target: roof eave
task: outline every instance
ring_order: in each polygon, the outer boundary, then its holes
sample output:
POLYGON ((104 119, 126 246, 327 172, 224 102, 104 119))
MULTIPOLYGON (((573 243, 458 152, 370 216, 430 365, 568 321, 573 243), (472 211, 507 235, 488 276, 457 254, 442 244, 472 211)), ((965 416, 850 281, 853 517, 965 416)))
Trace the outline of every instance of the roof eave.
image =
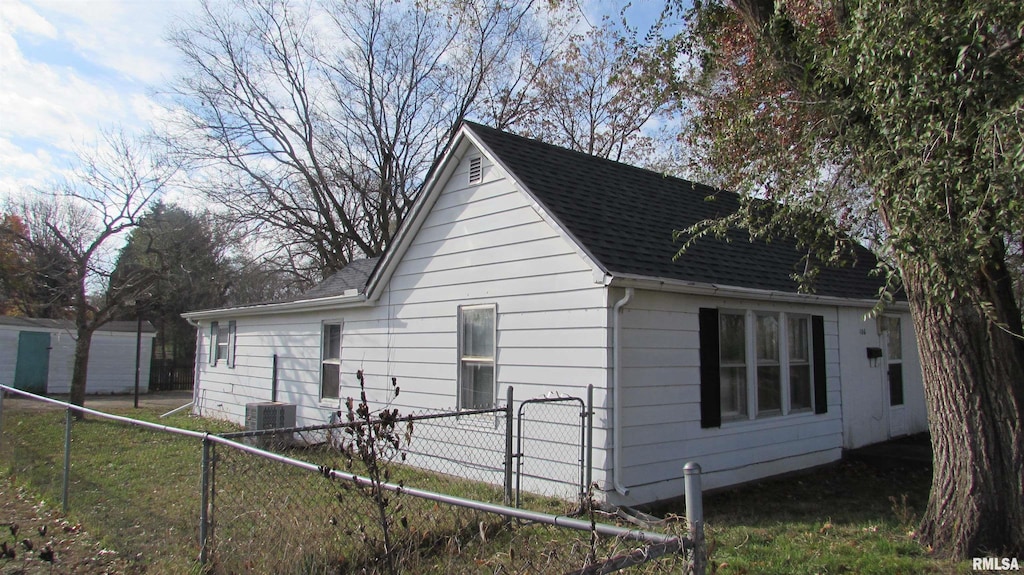
POLYGON ((180 315, 187 320, 196 321, 229 317, 274 315, 278 314, 300 312, 309 312, 356 307, 366 305, 367 299, 363 293, 347 294, 342 295, 286 302, 252 305, 187 312, 180 315))
MULTIPOLYGON (((804 304, 811 304, 860 308, 869 310, 878 305, 878 298, 851 298, 813 294, 805 294, 743 287, 628 274, 614 274, 608 284, 613 287, 629 287, 657 291, 694 295, 740 298, 752 300, 804 304)), ((903 311, 910 310, 907 302, 897 301, 886 304, 888 308, 903 311)))

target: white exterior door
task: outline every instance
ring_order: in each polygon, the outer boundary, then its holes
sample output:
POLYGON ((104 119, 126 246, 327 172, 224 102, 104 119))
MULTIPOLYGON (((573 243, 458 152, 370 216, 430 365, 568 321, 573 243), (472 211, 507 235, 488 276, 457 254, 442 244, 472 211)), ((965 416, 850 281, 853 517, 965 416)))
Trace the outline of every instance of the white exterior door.
POLYGON ((881 317, 882 327, 882 341, 885 367, 883 375, 885 382, 884 389, 887 391, 885 401, 887 412, 887 429, 889 438, 902 436, 907 434, 907 417, 905 405, 905 393, 903 375, 903 361, 902 328, 900 317, 881 317))

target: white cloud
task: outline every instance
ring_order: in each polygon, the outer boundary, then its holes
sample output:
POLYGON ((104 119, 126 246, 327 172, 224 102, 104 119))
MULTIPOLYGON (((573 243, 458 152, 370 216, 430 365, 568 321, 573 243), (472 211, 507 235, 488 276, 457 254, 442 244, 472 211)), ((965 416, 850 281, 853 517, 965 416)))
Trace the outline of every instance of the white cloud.
POLYGON ((84 57, 97 64, 116 71, 128 78, 151 84, 165 81, 171 77, 175 69, 177 57, 172 48, 163 41, 167 25, 175 16, 192 10, 196 5, 195 0, 165 0, 157 2, 141 2, 121 0, 91 0, 87 2, 70 0, 33 0, 36 4, 49 12, 59 21, 62 34, 84 57))
POLYGON ((162 41, 166 26, 174 14, 192 11, 195 0, 168 0, 157 2, 126 0, 0 0, 0 194, 59 178, 76 149, 97 141, 98 132, 118 125, 128 131, 141 131, 163 112, 147 94, 150 85, 161 84, 171 77, 177 64, 175 53, 162 41))
POLYGON ((50 38, 56 37, 57 31, 51 23, 30 7, 17 0, 6 0, 0 3, 0 30, 9 33, 21 31, 29 35, 50 38))
POLYGON ((53 170, 55 159, 47 150, 40 148, 32 150, 26 150, 4 138, 0 138, 0 166, 4 167, 0 172, 0 201, 6 198, 16 197, 35 189, 44 189, 54 180, 66 174, 64 170, 53 170))

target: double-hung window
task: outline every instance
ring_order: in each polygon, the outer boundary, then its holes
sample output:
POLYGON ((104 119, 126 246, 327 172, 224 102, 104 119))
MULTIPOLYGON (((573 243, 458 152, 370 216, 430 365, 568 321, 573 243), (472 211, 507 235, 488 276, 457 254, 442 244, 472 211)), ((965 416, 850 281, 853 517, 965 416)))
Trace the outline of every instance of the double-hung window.
POLYGON ((458 403, 461 410, 490 408, 494 406, 495 390, 495 351, 496 329, 496 305, 479 305, 477 306, 461 306, 458 313, 459 331, 459 368, 458 381, 459 392, 458 403))
POLYGON ((342 325, 338 323, 323 323, 322 328, 322 346, 321 355, 322 359, 321 374, 321 386, 320 395, 322 399, 338 399, 340 394, 341 369, 341 341, 342 325))
POLYGON ((745 327, 745 314, 721 312, 720 317, 720 367, 721 415, 723 419, 740 419, 747 417, 747 373, 745 327))
POLYGON ((699 312, 701 379, 701 413, 702 427, 718 427, 724 421, 746 420, 805 412, 825 413, 827 409, 823 317, 791 313, 748 310, 721 310, 703 307, 699 312))
POLYGON ((778 314, 762 313, 756 313, 754 317, 756 326, 755 341, 757 365, 756 369, 757 403, 757 415, 760 417, 782 413, 782 365, 780 361, 780 327, 778 314))
POLYGON ((215 366, 221 361, 224 361, 229 368, 234 368, 236 321, 224 322, 211 322, 210 331, 210 353, 209 364, 215 366))
POLYGON ((787 334, 789 366, 790 412, 807 411, 813 409, 812 380, 809 331, 810 318, 806 316, 792 315, 787 317, 787 334))

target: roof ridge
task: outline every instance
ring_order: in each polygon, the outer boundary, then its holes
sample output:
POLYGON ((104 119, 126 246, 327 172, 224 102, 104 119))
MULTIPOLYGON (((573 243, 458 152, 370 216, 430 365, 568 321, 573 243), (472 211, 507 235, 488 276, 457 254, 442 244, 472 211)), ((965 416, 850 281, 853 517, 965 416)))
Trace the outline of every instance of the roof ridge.
MULTIPOLYGON (((663 173, 567 148, 467 121, 465 126, 493 155, 597 265, 613 276, 657 278, 778 292, 799 293, 799 283, 793 279, 803 268, 805 253, 795 249, 799 239, 788 234, 771 239, 741 238, 741 230, 728 233, 729 240, 708 237, 692 245, 680 258, 678 232, 702 221, 723 217, 738 209, 743 195, 663 173)), ((819 295, 876 300, 880 281, 868 274, 876 258, 869 251, 870 261, 855 261, 843 268, 822 266, 813 289, 819 295)))
POLYGON ((737 192, 730 191, 691 180, 665 172, 639 166, 613 159, 554 144, 537 138, 525 136, 513 132, 502 130, 470 120, 466 120, 462 122, 476 132, 478 129, 488 131, 501 137, 518 139, 526 143, 550 148, 561 153, 575 155, 583 159, 607 163, 631 170, 641 172, 668 180, 674 180, 695 186, 707 188, 712 191, 739 196, 737 192))

